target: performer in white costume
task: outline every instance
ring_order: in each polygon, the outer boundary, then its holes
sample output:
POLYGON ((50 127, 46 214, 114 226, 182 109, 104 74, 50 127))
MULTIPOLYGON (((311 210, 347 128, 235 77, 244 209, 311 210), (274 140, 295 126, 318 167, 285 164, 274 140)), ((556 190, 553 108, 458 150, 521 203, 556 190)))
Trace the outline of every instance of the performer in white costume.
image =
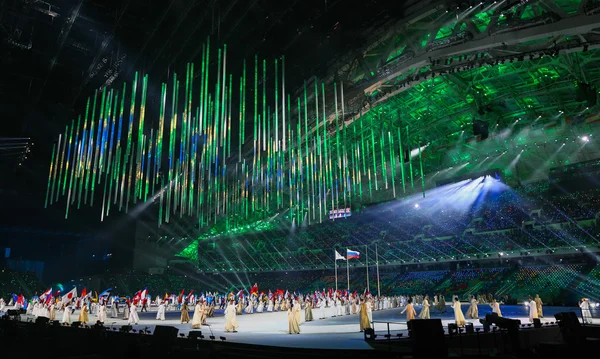
POLYGON ((136 326, 139 322, 139 317, 137 313, 137 309, 136 305, 132 303, 130 308, 129 315, 128 324, 130 325, 135 324, 136 326))
POLYGON ((156 318, 157 320, 161 320, 164 321, 165 319, 165 313, 166 309, 164 301, 161 301, 158 307, 156 318))
POLYGON ((225 331, 228 332, 232 331, 236 333, 239 326, 237 321, 236 306, 234 301, 232 300, 229 304, 225 310, 225 331))
POLYGON ((533 324, 534 319, 538 319, 538 316, 537 305, 535 301, 532 297, 529 297, 529 303, 528 301, 529 311, 529 319, 533 324))

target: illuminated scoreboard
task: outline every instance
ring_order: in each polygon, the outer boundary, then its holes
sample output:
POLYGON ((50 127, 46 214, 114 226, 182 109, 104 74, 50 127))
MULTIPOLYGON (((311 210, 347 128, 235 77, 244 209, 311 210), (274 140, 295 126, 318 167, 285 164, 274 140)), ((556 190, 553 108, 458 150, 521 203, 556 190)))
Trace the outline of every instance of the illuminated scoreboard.
POLYGON ((329 213, 329 219, 343 218, 350 217, 351 215, 351 210, 350 208, 346 208, 344 209, 340 209, 330 210, 329 213))

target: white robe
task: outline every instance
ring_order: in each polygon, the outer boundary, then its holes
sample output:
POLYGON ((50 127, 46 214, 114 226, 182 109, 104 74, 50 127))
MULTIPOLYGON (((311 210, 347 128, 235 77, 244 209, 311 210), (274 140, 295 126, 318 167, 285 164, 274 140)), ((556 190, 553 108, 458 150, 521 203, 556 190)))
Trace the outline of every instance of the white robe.
POLYGON ((192 319, 192 326, 201 326, 202 324, 202 313, 203 309, 201 304, 199 303, 197 303, 195 307, 194 313, 192 319))
POLYGON ((337 313, 335 305, 335 301, 332 299, 331 299, 327 301, 327 304, 329 308, 329 316, 334 317, 338 314, 337 313))
POLYGON ((139 321, 139 317, 137 313, 137 307, 133 304, 131 304, 129 315, 128 322, 129 325, 134 324, 138 324, 139 321))
POLYGON ((248 300, 248 303, 245 309, 245 311, 247 314, 251 314, 253 313, 254 305, 253 307, 253 302, 250 300, 248 300))
POLYGON ((66 323, 70 324, 71 323, 71 319, 70 312, 71 314, 71 309, 69 306, 65 306, 64 309, 62 319, 62 323, 66 323))
POLYGON ((237 321, 236 312, 237 308, 235 304, 231 305, 230 303, 225 310, 225 331, 229 332, 230 331, 236 331, 239 326, 237 321))
POLYGON ((497 302, 493 303, 489 305, 492 307, 492 312, 497 314, 500 317, 502 317, 502 314, 500 308, 500 304, 497 302))
POLYGON ((49 318, 49 310, 45 305, 41 305, 40 309, 38 313, 39 318, 40 317, 44 317, 49 318))
POLYGON ((454 310, 456 324, 460 326, 464 326, 466 324, 466 320, 462 311, 461 307, 461 303, 457 300, 455 300, 452 306, 454 310))
POLYGON ((591 313, 589 306, 589 301, 585 300, 587 301, 583 301, 580 303, 580 307, 582 312, 583 322, 586 324, 593 324, 593 321, 591 313))
POLYGON ((165 320, 165 306, 164 302, 161 302, 158 307, 156 318, 158 320, 165 320))
POLYGON ((529 303, 529 319, 532 324, 534 319, 538 319, 538 314, 536 301, 532 300, 529 303))
POLYGON ((105 305, 101 305, 99 308, 97 317, 99 322, 104 323, 106 320, 106 307, 105 305))
POLYGON ((262 313, 264 309, 264 303, 261 299, 260 303, 259 303, 256 311, 259 313, 262 313))

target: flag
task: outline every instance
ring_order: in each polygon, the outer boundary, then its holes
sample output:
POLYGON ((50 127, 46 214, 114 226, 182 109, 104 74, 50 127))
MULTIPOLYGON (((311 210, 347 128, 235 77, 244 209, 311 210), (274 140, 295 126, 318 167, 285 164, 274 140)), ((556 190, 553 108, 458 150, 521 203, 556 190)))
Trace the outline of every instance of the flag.
POLYGON ((141 292, 141 294, 140 299, 142 300, 146 298, 148 292, 147 287, 141 292))
POLYGON ((42 300, 46 299, 46 297, 52 293, 52 288, 51 288, 47 290, 40 295, 40 299, 42 300))
POLYGON ((84 298, 86 297, 87 293, 86 288, 84 288, 81 294, 81 297, 84 298))
POLYGON ((112 288, 108 288, 110 289, 107 289, 99 294, 98 297, 100 297, 109 296, 111 291, 112 291, 112 288))
POLYGON ((336 262, 338 260, 346 260, 346 258, 340 254, 339 253, 336 249, 335 252, 335 258, 336 262))
POLYGON ((69 302, 71 300, 77 296, 77 292, 76 288, 73 288, 73 289, 64 295, 62 297, 62 302, 65 303, 69 302))
POLYGON ((360 253, 357 251, 353 251, 349 249, 347 249, 347 259, 356 259, 360 258, 360 253))

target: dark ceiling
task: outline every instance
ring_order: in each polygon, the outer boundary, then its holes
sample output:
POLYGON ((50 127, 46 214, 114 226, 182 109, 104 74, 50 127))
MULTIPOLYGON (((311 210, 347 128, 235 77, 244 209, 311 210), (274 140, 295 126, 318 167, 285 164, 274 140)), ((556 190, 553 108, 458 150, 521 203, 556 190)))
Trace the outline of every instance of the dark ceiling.
POLYGON ((26 161, 4 159, 0 181, 0 193, 16 195, 24 208, 39 206, 44 192, 52 145, 61 130, 84 107, 86 98, 98 88, 131 79, 135 70, 149 73, 150 81, 157 84, 165 80, 175 71, 183 71, 186 62, 196 61, 201 55, 202 45, 209 36, 213 45, 227 44, 229 64, 234 68, 246 58, 260 57, 269 58, 285 55, 290 89, 313 75, 325 76, 327 62, 361 45, 365 40, 360 37, 364 29, 383 19, 401 16, 402 1, 320 0, 299 1, 251 0, 139 0, 117 1, 63 0, 2 0, 0 10, 0 112, 3 118, 0 137, 29 137, 34 145, 26 161))

